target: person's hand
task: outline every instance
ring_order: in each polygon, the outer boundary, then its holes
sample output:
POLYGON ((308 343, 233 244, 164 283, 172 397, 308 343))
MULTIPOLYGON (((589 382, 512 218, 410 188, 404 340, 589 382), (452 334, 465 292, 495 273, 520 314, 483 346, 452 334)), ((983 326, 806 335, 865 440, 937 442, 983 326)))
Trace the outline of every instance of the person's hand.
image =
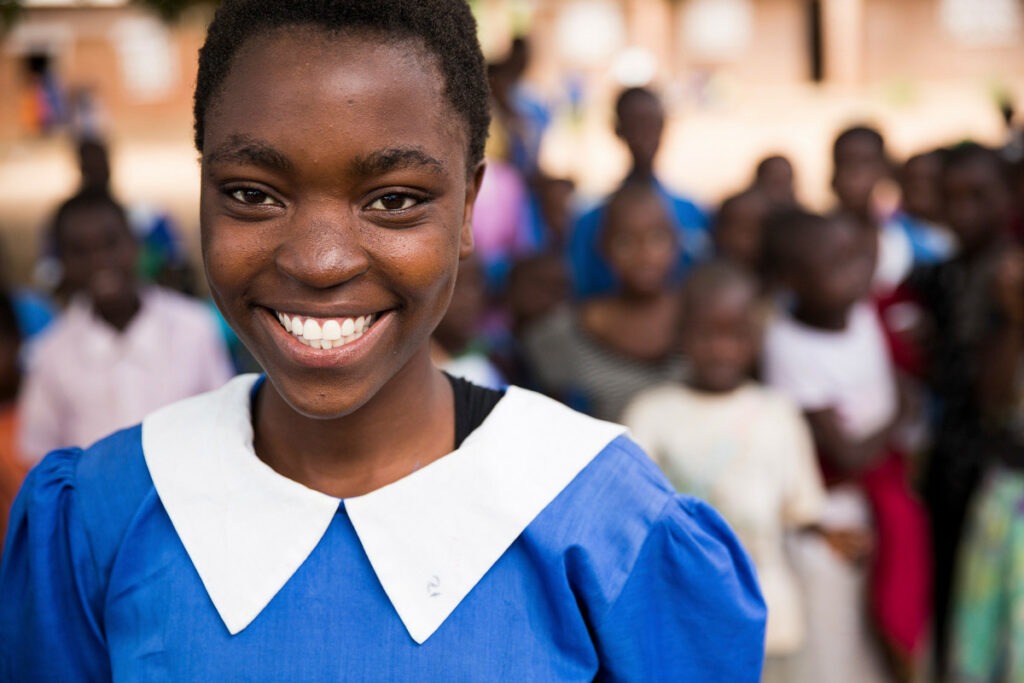
POLYGON ((819 529, 819 532, 832 550, 849 563, 856 564, 863 562, 872 552, 874 545, 873 535, 869 530, 861 528, 846 528, 842 529, 819 529))

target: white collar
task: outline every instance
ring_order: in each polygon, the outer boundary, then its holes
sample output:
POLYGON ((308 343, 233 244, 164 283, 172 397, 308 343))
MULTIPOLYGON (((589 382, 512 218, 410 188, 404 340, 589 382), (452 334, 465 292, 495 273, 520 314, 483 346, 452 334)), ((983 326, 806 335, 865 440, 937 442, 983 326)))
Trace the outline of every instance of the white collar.
MULTIPOLYGON (((511 386, 484 422, 455 451, 400 480, 365 495, 345 500, 345 508, 381 585, 412 638, 419 644, 429 638, 536 516, 573 480, 578 473, 610 442, 626 430, 622 426, 589 418, 539 394, 511 386)), ((213 603, 231 634, 237 634, 253 621, 313 551, 339 508, 339 500, 281 476, 254 455, 249 397, 257 375, 235 378, 221 389, 173 404, 146 417, 142 427, 142 444, 146 463, 158 494, 213 603)))

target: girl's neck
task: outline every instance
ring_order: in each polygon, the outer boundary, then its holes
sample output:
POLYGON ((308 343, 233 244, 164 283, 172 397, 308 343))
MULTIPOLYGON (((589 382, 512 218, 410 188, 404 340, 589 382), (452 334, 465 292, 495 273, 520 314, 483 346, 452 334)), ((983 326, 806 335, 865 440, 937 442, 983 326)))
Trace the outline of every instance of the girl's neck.
POLYGON ((635 183, 647 183, 656 181, 653 164, 641 163, 634 162, 630 171, 622 184, 635 183))
POLYGON ((142 306, 142 299, 137 291, 117 302, 105 303, 93 303, 93 310, 96 316, 112 327, 118 332, 124 332, 139 312, 142 306))
POLYGON ((398 480, 449 453, 454 447, 454 402, 450 382, 429 361, 429 349, 408 364, 367 402, 348 415, 332 419, 311 419, 296 413, 274 389, 270 381, 264 383, 254 409, 254 446, 258 457, 279 473, 308 487, 339 498, 362 495, 398 480))
POLYGON ((803 307, 799 302, 792 312, 793 318, 806 326, 817 329, 834 332, 844 331, 847 327, 852 306, 833 310, 815 310, 803 307))
POLYGON ((583 325, 588 333, 616 352, 641 360, 658 360, 663 358, 675 348, 679 306, 677 293, 671 290, 642 297, 629 297, 621 293, 584 304, 581 313, 583 325))
POLYGON ((613 302, 614 304, 631 310, 657 307, 664 304, 671 299, 674 299, 674 295, 670 290, 647 291, 636 291, 623 288, 609 298, 609 302, 613 302))

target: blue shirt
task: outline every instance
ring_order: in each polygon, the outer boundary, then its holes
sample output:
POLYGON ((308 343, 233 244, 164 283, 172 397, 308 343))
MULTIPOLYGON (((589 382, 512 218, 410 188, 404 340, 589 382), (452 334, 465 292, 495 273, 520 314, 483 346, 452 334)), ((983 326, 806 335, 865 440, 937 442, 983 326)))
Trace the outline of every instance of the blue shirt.
POLYGON ((703 502, 677 495, 652 462, 624 435, 613 440, 529 523, 422 645, 414 641, 385 591, 350 516, 348 501, 340 501, 319 542, 251 623, 232 636, 215 607, 155 487, 143 450, 142 428, 134 427, 104 439, 89 449, 55 451, 31 472, 14 506, 0 577, 0 681, 593 681, 759 681, 766 614, 751 564, 724 521, 703 502))

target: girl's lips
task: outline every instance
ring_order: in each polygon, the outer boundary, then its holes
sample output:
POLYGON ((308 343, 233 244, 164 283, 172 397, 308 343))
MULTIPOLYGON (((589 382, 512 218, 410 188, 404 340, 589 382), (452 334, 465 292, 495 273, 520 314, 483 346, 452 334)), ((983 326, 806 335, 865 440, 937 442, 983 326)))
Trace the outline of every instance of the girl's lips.
POLYGON ((288 315, 289 326, 286 330, 282 313, 269 309, 264 309, 271 326, 276 329, 274 336, 282 339, 281 348, 300 365, 317 368, 329 368, 356 356, 387 327, 391 316, 391 310, 350 318, 315 318, 298 315, 288 315), (325 339, 336 335, 332 320, 345 330, 352 326, 352 333, 336 339, 325 339), (296 318, 301 326, 301 334, 295 334, 296 318), (314 339, 317 333, 312 325, 319 327, 320 339, 314 339), (363 331, 357 331, 360 318, 363 322, 363 331))

